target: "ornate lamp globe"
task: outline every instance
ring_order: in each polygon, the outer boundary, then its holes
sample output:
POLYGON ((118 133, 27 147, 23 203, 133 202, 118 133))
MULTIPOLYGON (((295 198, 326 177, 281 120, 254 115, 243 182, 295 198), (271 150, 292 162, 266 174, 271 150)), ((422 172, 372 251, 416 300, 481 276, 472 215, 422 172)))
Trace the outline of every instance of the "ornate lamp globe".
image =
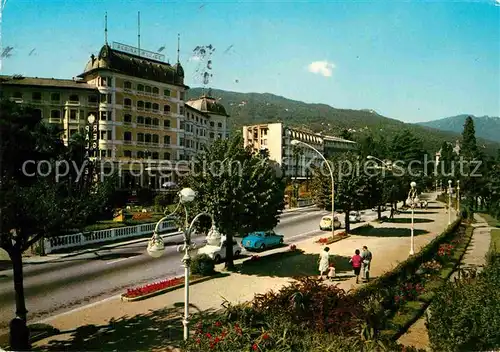
POLYGON ((150 256, 154 258, 158 258, 162 256, 164 252, 164 248, 165 248, 163 240, 159 235, 155 233, 152 238, 148 241, 147 251, 150 256))
POLYGON ((180 200, 182 203, 186 203, 190 202, 194 200, 196 196, 196 192, 193 189, 189 188, 183 188, 179 193, 180 200))
POLYGON ((415 188, 417 186, 416 182, 412 181, 410 184, 411 188, 415 188))
POLYGON ((208 232, 206 238, 208 246, 209 245, 219 245, 221 240, 221 235, 217 228, 216 229, 215 225, 212 225, 212 226, 208 232))

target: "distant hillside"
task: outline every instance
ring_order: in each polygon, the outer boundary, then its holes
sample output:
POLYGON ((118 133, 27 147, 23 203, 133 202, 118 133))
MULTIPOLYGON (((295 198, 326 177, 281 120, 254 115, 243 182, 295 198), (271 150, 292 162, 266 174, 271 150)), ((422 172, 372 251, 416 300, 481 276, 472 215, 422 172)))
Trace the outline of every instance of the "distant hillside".
POLYGON ((497 142, 500 142, 500 117, 495 117, 485 116, 477 117, 473 115, 458 115, 437 120, 419 123, 419 125, 425 126, 445 131, 448 131, 460 133, 462 132, 464 123, 467 116, 471 116, 473 117, 476 134, 476 137, 478 137, 497 142))
MULTIPOLYGON (((351 130, 356 141, 369 132, 376 134, 384 134, 388 139, 401 129, 407 128, 423 140, 429 152, 433 152, 439 149, 444 141, 454 142, 460 138, 460 134, 442 131, 427 127, 413 124, 408 124, 401 121, 383 116, 371 109, 358 110, 338 109, 325 104, 310 104, 267 93, 242 93, 212 89, 212 96, 219 99, 220 103, 224 105, 229 115, 230 124, 232 129, 240 129, 242 125, 271 122, 283 122, 292 126, 307 128, 317 132, 323 132, 338 135, 344 129, 351 130)), ((188 91, 188 99, 197 98, 202 94, 202 88, 193 88, 188 91)), ((486 148, 491 153, 500 147, 499 143, 480 141, 486 148)))

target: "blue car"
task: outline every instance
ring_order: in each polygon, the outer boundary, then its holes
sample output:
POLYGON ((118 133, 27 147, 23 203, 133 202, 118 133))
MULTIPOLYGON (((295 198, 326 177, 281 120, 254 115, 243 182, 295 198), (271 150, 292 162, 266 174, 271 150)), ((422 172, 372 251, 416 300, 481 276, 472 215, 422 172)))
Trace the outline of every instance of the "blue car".
POLYGON ((263 250, 269 247, 279 246, 279 245, 283 244, 284 240, 284 236, 276 233, 271 230, 269 231, 258 231, 250 233, 242 238, 241 243, 244 248, 248 250, 253 250, 258 249, 263 250))

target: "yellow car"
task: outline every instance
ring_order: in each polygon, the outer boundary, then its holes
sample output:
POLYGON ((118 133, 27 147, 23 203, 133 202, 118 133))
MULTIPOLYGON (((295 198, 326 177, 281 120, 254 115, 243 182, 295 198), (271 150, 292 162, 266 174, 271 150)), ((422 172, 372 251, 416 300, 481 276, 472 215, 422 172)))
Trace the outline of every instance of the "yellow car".
MULTIPOLYGON (((322 218, 319 226, 320 230, 332 230, 332 217, 331 215, 327 215, 322 218)), ((337 217, 335 215, 334 220, 334 228, 341 228, 341 224, 337 217)))

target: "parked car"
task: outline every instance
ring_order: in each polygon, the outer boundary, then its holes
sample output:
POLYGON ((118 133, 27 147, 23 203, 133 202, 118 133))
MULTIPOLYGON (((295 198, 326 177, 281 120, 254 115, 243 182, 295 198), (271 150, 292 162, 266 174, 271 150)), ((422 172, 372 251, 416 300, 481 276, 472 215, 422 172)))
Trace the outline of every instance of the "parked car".
MULTIPOLYGON (((381 211, 386 211, 387 209, 388 208, 384 205, 383 205, 381 206, 380 207, 381 211)), ((376 206, 372 208, 372 211, 377 212, 378 210, 378 206, 376 206)))
MULTIPOLYGON (((221 245, 206 245, 198 250, 197 254, 206 254, 211 258, 217 263, 225 259, 226 257, 226 246, 227 240, 221 240, 221 245)), ((233 240, 233 245, 232 243, 233 251, 233 257, 237 257, 241 255, 242 249, 237 242, 238 241, 233 240)))
MULTIPOLYGON (((326 215, 321 219, 320 224, 319 226, 320 230, 332 230, 332 216, 330 215, 326 215)), ((334 229, 337 228, 341 228, 341 222, 339 221, 337 216, 335 216, 334 219, 334 229)))
POLYGON ((351 211, 349 214, 349 222, 352 223, 356 223, 361 221, 361 217, 360 213, 355 211, 351 211))
POLYGON ((276 233, 272 230, 268 231, 258 231, 250 233, 243 237, 241 241, 243 248, 250 250, 259 249, 263 250, 269 247, 277 246, 284 243, 284 236, 276 233))

